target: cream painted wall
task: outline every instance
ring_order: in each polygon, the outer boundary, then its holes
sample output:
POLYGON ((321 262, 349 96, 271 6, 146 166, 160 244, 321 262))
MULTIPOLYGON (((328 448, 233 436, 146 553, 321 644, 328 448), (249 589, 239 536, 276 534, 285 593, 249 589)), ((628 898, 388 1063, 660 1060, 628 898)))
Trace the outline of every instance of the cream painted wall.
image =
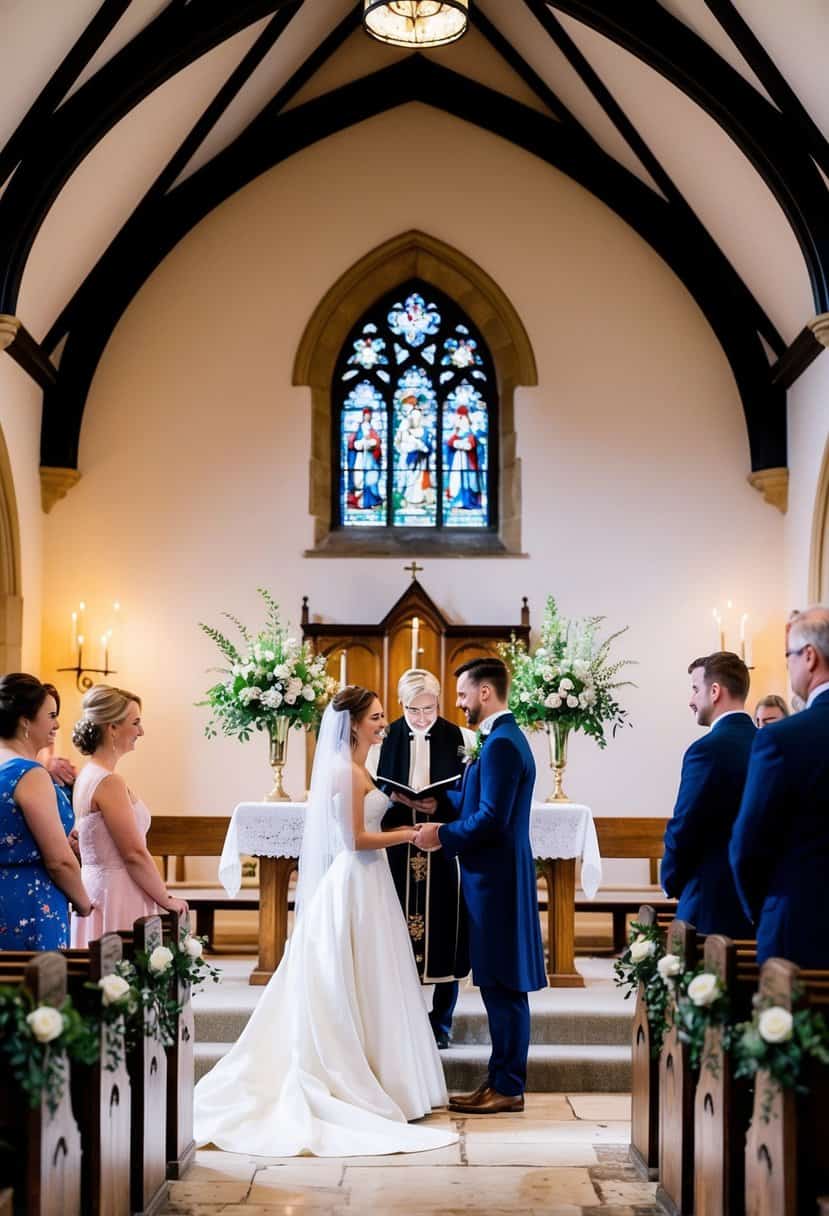
POLYGON ((43 558, 43 517, 40 498, 39 459, 42 392, 7 354, 0 354, 0 424, 7 446, 14 484, 20 530, 20 552, 23 605, 23 629, 22 662, 24 670, 39 673, 41 654, 42 576, 43 558))
POLYGON ((789 391, 788 416, 789 503, 785 527, 788 608, 803 608, 808 601, 813 519, 818 506, 816 499, 817 488, 829 434, 829 354, 823 352, 789 391))
MULTIPOLYGON (((217 657, 196 626, 227 609, 250 621, 256 612, 255 586, 266 583, 296 621, 303 592, 326 620, 374 620, 383 615, 407 583, 400 559, 303 559, 312 534, 308 512, 309 390, 290 386, 293 356, 307 320, 331 282, 369 249, 415 224, 476 259, 508 294, 527 326, 538 360, 539 388, 518 390, 515 410, 524 489, 524 559, 426 560, 422 583, 451 617, 486 623, 517 619, 521 594, 528 594, 538 624, 546 592, 555 592, 567 614, 606 612, 610 629, 631 623, 620 652, 639 659, 637 687, 625 695, 635 724, 603 752, 579 737, 572 746, 567 788, 601 814, 669 814, 682 750, 698 734, 686 706, 687 660, 715 646, 711 607, 731 596, 756 617, 760 686, 766 692, 785 602, 780 583, 784 520, 747 485, 748 448, 739 400, 724 356, 696 306, 666 266, 621 221, 569 179, 498 138, 420 105, 409 104, 300 153, 227 201, 174 250, 127 310, 104 355, 87 405, 81 447, 82 481, 45 521, 48 552, 72 552, 76 560, 50 566, 44 649, 52 669, 64 658, 70 608, 80 596, 102 607, 116 595, 124 604, 125 636, 117 679, 145 695, 146 736, 129 774, 156 812, 224 812, 267 789, 266 744, 203 740, 204 710, 193 709, 217 657)), ((302 792, 302 748, 293 737, 287 777, 289 790, 302 792)), ((548 792, 550 775, 542 769, 538 791, 548 792)))

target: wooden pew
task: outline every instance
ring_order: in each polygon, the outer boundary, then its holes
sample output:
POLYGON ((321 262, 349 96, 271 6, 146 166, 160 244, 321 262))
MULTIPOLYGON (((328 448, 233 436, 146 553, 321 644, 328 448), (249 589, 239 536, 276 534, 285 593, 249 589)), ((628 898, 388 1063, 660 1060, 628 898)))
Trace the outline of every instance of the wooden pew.
POLYGON ((614 884, 603 885, 592 901, 579 894, 574 902, 578 913, 611 913, 613 922, 613 948, 615 953, 621 953, 627 945, 627 920, 643 903, 652 906, 660 914, 675 914, 676 900, 666 898, 658 882, 658 866, 664 852, 664 834, 668 820, 664 818, 644 817, 596 817, 594 821, 602 859, 647 860, 650 868, 649 883, 636 885, 614 884))
MULTIPOLYGON (((194 1060, 195 1030, 190 985, 179 981, 176 976, 173 981, 175 999, 182 1009, 177 1019, 175 1042, 167 1050, 167 1179, 180 1179, 194 1159, 196 1148, 193 1135, 194 1123, 194 1060)), ((163 917, 164 944, 179 943, 187 921, 172 911, 163 917)))
MULTIPOLYGON (((735 1081, 733 1059, 723 1048, 722 1027, 707 1027, 694 1105, 694 1216, 741 1216, 744 1209, 744 1161, 745 1139, 751 1115, 751 1090, 744 1081, 735 1081), (713 1068, 705 1062, 711 1059, 713 1068)), ((756 990, 759 976, 755 942, 736 942, 724 936, 710 935, 705 940, 704 961, 706 969, 719 976, 730 997, 730 1019, 732 1023, 749 1020, 752 1010, 752 994, 756 990)))
MULTIPOLYGON (((642 1175, 652 1180, 658 1175, 659 1061, 652 1051, 653 1042, 645 998, 644 986, 640 984, 637 993, 632 1029, 632 1094, 630 1159, 642 1175)), ((646 905, 639 908, 637 919, 642 925, 653 926, 658 922, 653 906, 646 905)))
MULTIPOLYGON (((46 1097, 32 1110, 8 1073, 0 1070, 0 1136, 20 1149, 14 1163, 18 1174, 12 1181, 16 1190, 20 1191, 17 1201, 18 1211, 25 1216, 81 1216, 81 1138, 71 1109, 68 1060, 64 1056, 59 1064, 66 1083, 54 1113, 50 1112, 46 1097)), ((36 1002, 60 1006, 66 997, 66 962, 58 953, 44 953, 30 961, 16 964, 9 959, 0 970, 0 983, 23 983, 36 1002)))
MULTIPOLYGON (((765 1122, 762 1117, 763 1104, 769 1100, 767 1089, 770 1083, 767 1072, 758 1072, 754 1094, 752 1120, 745 1146, 745 1191, 747 1216, 799 1216, 816 1211, 819 1196, 827 1194, 829 1182, 829 1067, 809 1062, 805 1068, 803 1080, 809 1091, 804 1097, 772 1087, 770 1118, 765 1122)), ((779 959, 768 959, 761 969, 759 992, 774 1003, 793 1010, 802 1002, 827 1014, 829 1010, 829 971, 801 971, 792 963, 779 959)))
MULTIPOLYGON (((167 1065, 165 1049, 156 1028, 151 1033, 139 1035, 135 1045, 127 1056, 131 1087, 132 1137, 131 1154, 131 1203, 134 1216, 155 1216, 166 1204, 168 1189, 166 1178, 166 1109, 167 1065)), ((137 919, 133 932, 120 933, 126 958, 132 959, 136 951, 150 952, 162 943, 162 921, 158 915, 137 919)), ((145 1025, 150 1026, 149 1017, 145 1013, 145 1025)))
MULTIPOLYGON (((695 1078, 691 1068, 689 1048, 679 1038, 678 1025, 670 1025, 664 1038, 659 1063, 659 1181, 657 1199, 669 1216, 692 1213, 694 1198, 694 1111, 695 1078)), ((673 920, 666 934, 666 951, 680 955, 686 971, 695 969, 698 961, 699 940, 694 927, 680 920, 673 920)))

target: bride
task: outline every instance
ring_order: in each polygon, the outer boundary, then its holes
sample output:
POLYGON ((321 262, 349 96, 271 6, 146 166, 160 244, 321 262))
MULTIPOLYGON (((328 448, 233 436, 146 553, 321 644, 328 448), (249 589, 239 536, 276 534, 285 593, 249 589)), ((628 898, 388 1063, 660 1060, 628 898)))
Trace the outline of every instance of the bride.
POLYGON ((299 862, 295 926, 281 962, 238 1041, 216 1066, 200 1080, 195 1091, 195 1139, 228 1151, 267 1156, 352 1156, 428 1150, 455 1142, 458 1137, 446 1128, 413 1126, 409 1124, 447 1101, 443 1072, 425 1007, 405 923, 386 858, 385 847, 414 840, 414 829, 379 831, 389 799, 374 786, 364 766, 368 750, 383 734, 386 717, 375 693, 352 685, 337 694, 322 718, 299 862))

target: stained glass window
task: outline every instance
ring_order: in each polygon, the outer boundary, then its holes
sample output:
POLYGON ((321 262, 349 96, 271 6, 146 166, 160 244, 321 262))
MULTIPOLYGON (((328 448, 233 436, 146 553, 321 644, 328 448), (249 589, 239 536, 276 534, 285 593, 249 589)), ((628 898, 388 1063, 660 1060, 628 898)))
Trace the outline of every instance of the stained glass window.
POLYGON ((335 493, 334 526, 397 529, 494 529, 493 444, 497 436, 494 368, 485 342, 453 302, 423 282, 411 281, 378 302, 353 330, 343 348, 334 374, 335 437, 339 471, 335 493))

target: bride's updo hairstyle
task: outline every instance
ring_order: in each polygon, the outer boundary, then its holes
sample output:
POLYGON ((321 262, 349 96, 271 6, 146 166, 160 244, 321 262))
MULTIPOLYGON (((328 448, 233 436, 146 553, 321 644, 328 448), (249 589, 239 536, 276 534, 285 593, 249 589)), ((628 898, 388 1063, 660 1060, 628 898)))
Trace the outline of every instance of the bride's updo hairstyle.
POLYGON ((77 721, 73 729, 72 740, 75 747, 84 755, 92 755, 100 746, 104 739, 107 725, 118 724, 126 718, 129 705, 134 702, 141 708, 141 699, 130 691, 106 685, 94 685, 85 695, 82 703, 83 717, 77 721))
POLYGON ((365 718, 374 702, 377 698, 377 694, 373 691, 359 686, 349 685, 339 691, 332 700, 332 708, 339 712, 348 711, 350 715, 352 724, 351 739, 352 748, 356 743, 356 736, 353 728, 365 718))

